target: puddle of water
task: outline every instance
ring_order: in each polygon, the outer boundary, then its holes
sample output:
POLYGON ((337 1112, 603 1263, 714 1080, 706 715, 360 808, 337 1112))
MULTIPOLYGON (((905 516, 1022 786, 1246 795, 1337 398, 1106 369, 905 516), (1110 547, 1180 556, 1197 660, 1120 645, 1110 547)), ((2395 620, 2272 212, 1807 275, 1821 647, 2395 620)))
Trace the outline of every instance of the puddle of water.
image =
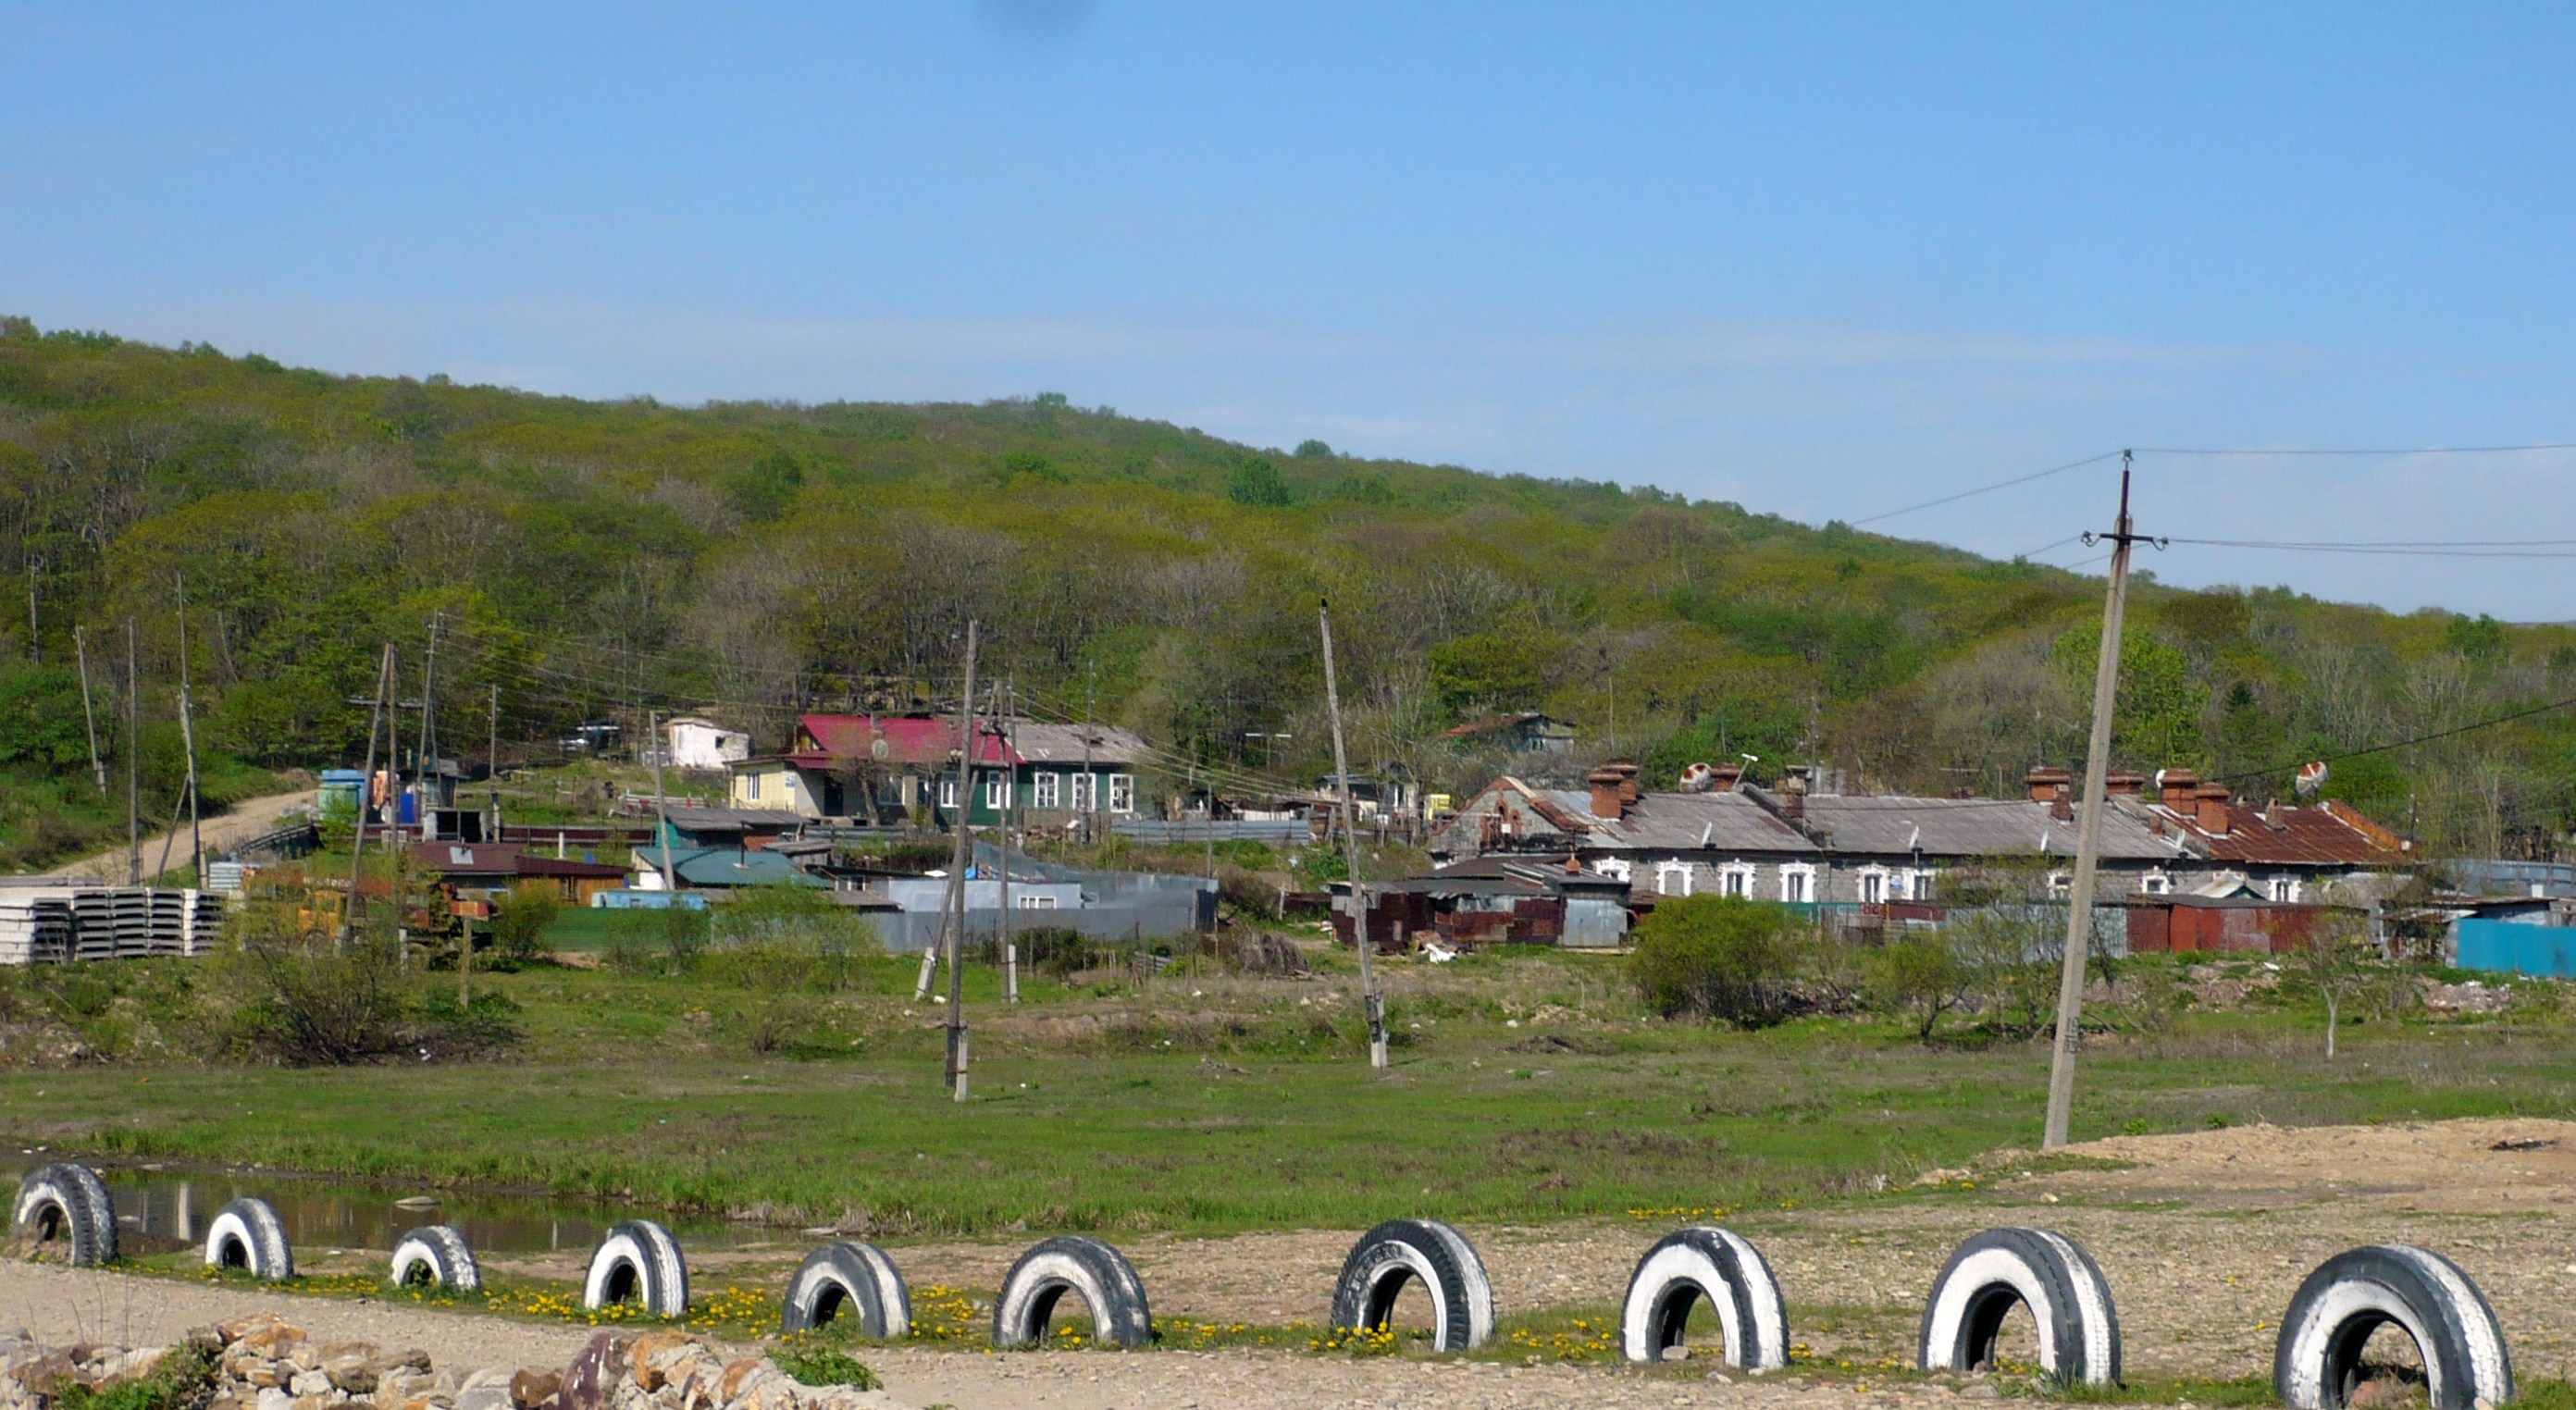
MULTIPOLYGON (((263 1198, 276 1210, 293 1245, 389 1251, 405 1232, 424 1224, 449 1224, 460 1228, 477 1253, 587 1252, 606 1228, 624 1218, 653 1217, 607 1202, 541 1196, 463 1194, 288 1172, 192 1168, 150 1163, 122 1165, 90 1163, 109 1188, 127 1244, 138 1253, 201 1243, 213 1215, 231 1198, 263 1198)), ((663 1220, 685 1248, 718 1249, 793 1239, 792 1232, 717 1222, 677 1222, 663 1220)), ((13 1181, 41 1163, 61 1157, 22 1152, 0 1162, 13 1181)))

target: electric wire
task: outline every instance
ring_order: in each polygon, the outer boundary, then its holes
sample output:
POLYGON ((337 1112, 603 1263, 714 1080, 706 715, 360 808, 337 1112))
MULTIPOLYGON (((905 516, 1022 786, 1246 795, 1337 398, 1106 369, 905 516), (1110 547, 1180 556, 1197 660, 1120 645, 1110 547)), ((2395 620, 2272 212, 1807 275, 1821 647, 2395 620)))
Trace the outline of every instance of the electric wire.
POLYGON ((2050 468, 1947 495, 1851 521, 1850 526, 1855 528, 1929 508, 2032 482, 2109 460, 2121 455, 2123 451, 2113 450, 2050 468))

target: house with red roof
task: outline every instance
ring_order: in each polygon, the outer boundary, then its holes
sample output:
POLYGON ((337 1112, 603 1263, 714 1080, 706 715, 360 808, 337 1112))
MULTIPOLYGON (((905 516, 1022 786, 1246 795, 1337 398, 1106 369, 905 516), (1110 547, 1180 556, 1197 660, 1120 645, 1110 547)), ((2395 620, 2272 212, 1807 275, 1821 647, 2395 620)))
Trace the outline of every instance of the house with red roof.
MULTIPOLYGON (((959 805, 959 731, 955 719, 928 716, 807 714, 799 718, 788 750, 733 763, 731 801, 735 808, 786 810, 807 818, 863 825, 893 825, 909 820, 937 827, 950 824, 959 805)), ((965 804, 969 825, 993 825, 1012 813, 1034 828, 1064 827, 1085 813, 1128 817, 1138 809, 1137 773, 1148 755, 1142 739, 1120 728, 1014 719, 976 722, 973 754, 974 774, 965 804)))

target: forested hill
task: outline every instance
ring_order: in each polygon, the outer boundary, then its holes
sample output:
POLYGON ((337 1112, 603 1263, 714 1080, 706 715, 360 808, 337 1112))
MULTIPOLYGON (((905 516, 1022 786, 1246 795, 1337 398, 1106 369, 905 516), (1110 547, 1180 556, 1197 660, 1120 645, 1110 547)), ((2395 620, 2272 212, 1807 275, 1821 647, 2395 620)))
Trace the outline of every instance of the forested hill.
MULTIPOLYGON (((1046 396, 975 405, 594 402, 409 378, 335 376, 189 344, 176 349, 0 322, 0 568, 36 605, 0 620, 0 864, 81 846, 89 787, 73 629, 120 670, 125 622, 139 630, 147 790, 170 796, 182 580, 202 744, 265 767, 348 762, 363 745, 375 653, 393 641, 412 697, 437 623, 436 703, 452 752, 480 753, 494 686, 504 741, 548 741, 582 718, 701 708, 740 718, 770 747, 797 706, 952 697, 964 622, 983 623, 983 672, 1011 681, 1040 714, 1098 716, 1138 728, 1174 761, 1311 776, 1326 756, 1314 603, 1331 597, 1356 765, 1464 787, 1498 761, 1452 749, 1440 731, 1493 710, 1541 707, 1580 726, 1582 761, 1613 751, 1641 754, 1662 774, 1700 756, 1821 757, 1863 787, 2004 789, 2034 762, 2068 763, 2079 748, 2098 581, 1649 490, 1348 457, 1316 442, 1281 452, 1046 396)), ((2426 733, 2576 692, 2576 633, 2423 613, 2402 617, 2269 591, 2182 593, 2146 584, 2138 595, 2119 732, 2120 763, 2241 773, 2426 733)), ((2330 788, 2442 848, 2547 850, 2568 823, 2571 724, 2560 713, 2336 765, 2330 788)), ((105 747, 121 750, 114 698, 100 697, 105 747)), ((2244 791, 2287 791, 2278 773, 2244 791)))

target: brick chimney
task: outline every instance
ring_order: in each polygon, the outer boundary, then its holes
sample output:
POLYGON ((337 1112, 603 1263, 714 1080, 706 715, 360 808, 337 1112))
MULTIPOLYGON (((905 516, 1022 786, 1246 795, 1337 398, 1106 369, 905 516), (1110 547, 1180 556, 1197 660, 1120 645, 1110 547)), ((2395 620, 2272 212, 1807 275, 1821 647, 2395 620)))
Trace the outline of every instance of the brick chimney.
POLYGON ((2029 801, 2049 802, 2070 784, 2069 770, 2053 767, 2035 767, 2028 771, 2025 780, 2029 801))
POLYGON ((1590 811, 1597 817, 1616 821, 1624 817, 1626 799, 1623 786, 1629 782, 1615 767, 1605 765, 1592 771, 1585 779, 1591 794, 1590 811))
POLYGON ((2119 797, 2136 797, 2143 793, 2148 779, 2143 775, 2132 771, 2109 771, 2105 777, 2106 796, 2119 797))
POLYGON ((1631 805, 1638 801, 1640 792, 1637 780, 1641 771, 1640 766, 1633 761, 1621 759, 1611 761, 1603 767, 1619 774, 1620 778, 1619 786, 1622 803, 1631 805))
POLYGON ((1809 788, 1808 767, 1801 765, 1786 769, 1777 794, 1781 815, 1792 822, 1802 821, 1809 788))
POLYGON ((2055 821, 2072 822, 2075 816, 2073 793, 2070 784, 2060 783, 2055 786, 2050 799, 2050 815, 2055 821))
POLYGON ((2231 794, 2224 786, 2212 783, 2198 786, 2194 792, 2193 799, 2196 811, 2196 824, 2200 830, 2211 835, 2224 836, 2230 831, 2228 806, 2231 794))
POLYGON ((2161 805, 2179 812, 2190 813, 2194 809, 2199 780, 2195 771, 2189 769, 2168 768, 2158 771, 2154 779, 2161 805))
POLYGON ((1713 780, 1711 792, 1734 792, 1741 782, 1744 770, 1739 763, 1719 763, 1711 767, 1713 780))

